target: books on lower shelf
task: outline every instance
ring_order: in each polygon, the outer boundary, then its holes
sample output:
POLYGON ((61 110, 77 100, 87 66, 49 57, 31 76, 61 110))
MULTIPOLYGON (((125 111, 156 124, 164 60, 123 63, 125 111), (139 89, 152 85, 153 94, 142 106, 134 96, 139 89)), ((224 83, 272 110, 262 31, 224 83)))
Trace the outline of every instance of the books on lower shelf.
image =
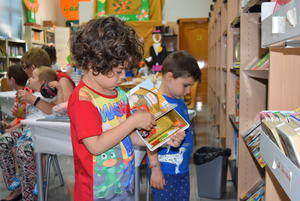
POLYGON ((266 164, 265 163, 261 155, 260 150, 260 136, 262 132, 261 124, 262 123, 258 122, 254 124, 254 126, 249 129, 244 136, 244 140, 250 151, 254 157, 257 161, 261 168, 264 168, 266 164))
POLYGON ((260 59, 256 64, 249 68, 251 69, 248 70, 268 70, 270 65, 270 54, 268 53, 260 59))
POLYGON ((256 183, 246 194, 241 197, 240 201, 262 201, 264 200, 265 190, 265 185, 264 181, 260 181, 256 183))
POLYGON ((138 134, 148 148, 152 151, 165 144, 170 138, 174 134, 180 131, 187 129, 189 125, 181 115, 174 109, 176 105, 168 103, 164 97, 160 94, 156 88, 145 88, 144 84, 142 83, 131 90, 127 93, 131 110, 131 114, 141 110, 147 111, 154 115, 156 121, 156 125, 150 132, 143 130, 138 130, 138 134))

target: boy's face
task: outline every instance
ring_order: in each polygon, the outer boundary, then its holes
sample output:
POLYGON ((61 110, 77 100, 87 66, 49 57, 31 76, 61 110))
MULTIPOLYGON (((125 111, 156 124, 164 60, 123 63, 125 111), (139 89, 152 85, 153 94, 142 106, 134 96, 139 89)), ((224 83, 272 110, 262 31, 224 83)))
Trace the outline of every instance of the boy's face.
POLYGON ((166 76, 169 76, 166 80, 167 87, 169 92, 169 96, 173 97, 174 98, 182 98, 187 95, 191 92, 191 88, 192 86, 195 82, 193 77, 182 77, 174 78, 172 73, 170 72, 168 72, 169 75, 166 76))
POLYGON ((120 66, 113 68, 113 70, 106 75, 100 74, 94 77, 95 82, 104 89, 109 91, 113 90, 123 82, 125 77, 125 67, 123 66, 120 66))
POLYGON ((26 66, 23 68, 28 77, 32 77, 33 75, 33 71, 35 68, 35 66, 33 65, 29 66, 26 66))
POLYGON ((37 67, 36 69, 34 69, 32 73, 32 77, 29 78, 29 87, 35 91, 40 91, 41 86, 43 83, 44 82, 40 81, 38 75, 39 77, 39 71, 37 67))

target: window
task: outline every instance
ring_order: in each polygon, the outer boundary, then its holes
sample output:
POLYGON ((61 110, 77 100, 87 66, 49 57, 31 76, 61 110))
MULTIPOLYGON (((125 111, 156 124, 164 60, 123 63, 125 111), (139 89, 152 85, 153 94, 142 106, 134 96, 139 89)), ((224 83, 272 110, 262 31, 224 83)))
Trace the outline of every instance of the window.
POLYGON ((22 19, 23 13, 22 0, 0 0, 0 36, 4 37, 20 39, 22 38, 22 19))

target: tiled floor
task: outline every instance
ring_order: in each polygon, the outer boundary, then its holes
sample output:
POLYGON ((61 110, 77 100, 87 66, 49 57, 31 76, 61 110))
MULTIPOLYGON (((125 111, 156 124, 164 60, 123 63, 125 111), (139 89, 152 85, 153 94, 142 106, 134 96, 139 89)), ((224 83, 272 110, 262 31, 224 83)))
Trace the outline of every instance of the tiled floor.
MULTIPOLYGON (((72 189, 74 181, 73 172, 73 161, 71 157, 64 156, 60 156, 59 159, 60 165, 63 173, 64 179, 66 184, 62 187, 59 186, 59 181, 58 177, 51 175, 50 188, 48 199, 50 201, 72 201, 72 189)), ((193 120, 194 130, 196 134, 195 139, 195 150, 202 146, 220 146, 220 142, 218 140, 215 136, 214 127, 210 123, 209 119, 209 114, 206 106, 203 106, 200 111, 197 112, 197 117, 193 120)), ((191 201, 213 201, 213 199, 202 198, 198 198, 197 187, 196 167, 192 162, 190 166, 191 180, 191 201)), ((224 199, 217 199, 223 201, 236 201, 236 194, 232 182, 228 181, 227 184, 227 193, 224 199)), ((146 201, 146 180, 144 176, 141 181, 141 195, 140 201, 146 201)), ((7 191, 1 175, 0 178, 0 198, 4 198, 7 193, 7 191)), ((142 168, 142 174, 145 175, 144 171, 142 168)))

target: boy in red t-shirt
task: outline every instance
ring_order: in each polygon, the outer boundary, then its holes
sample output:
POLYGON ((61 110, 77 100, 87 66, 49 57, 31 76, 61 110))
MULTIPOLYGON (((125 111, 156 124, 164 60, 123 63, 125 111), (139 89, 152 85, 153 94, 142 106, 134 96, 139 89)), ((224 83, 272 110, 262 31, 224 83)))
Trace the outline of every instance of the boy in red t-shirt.
MULTIPOLYGON (((114 17, 93 19, 79 29, 72 38, 71 47, 72 54, 78 66, 83 69, 85 73, 81 81, 75 89, 70 97, 68 104, 68 112, 70 117, 75 171, 75 184, 74 201, 90 201, 95 200, 99 201, 110 200, 133 200, 134 188, 134 156, 132 139, 134 144, 144 145, 135 133, 128 137, 136 128, 150 130, 155 124, 154 118, 149 112, 141 111, 129 116, 129 107, 127 98, 125 92, 117 87, 121 83, 125 76, 125 68, 129 66, 135 66, 142 58, 142 46, 138 40, 135 31, 119 19, 114 17)), ((178 146, 184 137, 184 133, 181 133, 173 138, 172 144, 178 146)))

